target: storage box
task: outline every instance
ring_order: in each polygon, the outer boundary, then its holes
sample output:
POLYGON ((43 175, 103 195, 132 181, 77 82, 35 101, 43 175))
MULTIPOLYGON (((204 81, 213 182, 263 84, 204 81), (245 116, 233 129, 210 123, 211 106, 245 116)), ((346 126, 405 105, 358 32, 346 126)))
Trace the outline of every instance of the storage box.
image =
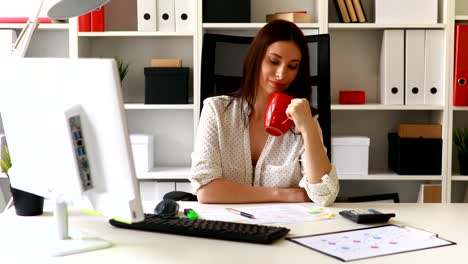
POLYGON ((380 24, 437 24, 438 6, 438 0, 377 0, 375 2, 375 23, 380 24))
POLYGON ((400 138, 397 133, 389 133, 388 136, 388 167, 398 174, 415 175, 441 175, 442 157, 442 138, 400 138))
POLYGON ((285 12, 285 13, 268 14, 266 17, 266 22, 270 22, 274 20, 280 19, 296 23, 312 23, 312 17, 310 14, 304 13, 285 12))
POLYGON ((137 173, 144 173, 150 171, 153 167, 153 136, 148 134, 131 134, 130 139, 135 169, 137 173))
POLYGON ((236 23, 250 23, 251 17, 251 4, 250 0, 222 0, 224 1, 216 0, 203 0, 202 10, 203 18, 203 23, 221 23, 225 22, 236 23))
POLYGON ((365 91, 339 91, 339 104, 365 104, 365 91))
POLYGON ((331 142, 331 160, 336 169, 338 175, 348 174, 355 175, 367 175, 368 173, 369 147, 370 141, 369 137, 359 136, 346 136, 342 137, 332 137, 331 142))
POLYGON ((189 68, 185 67, 144 67, 145 81, 145 104, 184 104, 188 103, 188 84, 189 68))

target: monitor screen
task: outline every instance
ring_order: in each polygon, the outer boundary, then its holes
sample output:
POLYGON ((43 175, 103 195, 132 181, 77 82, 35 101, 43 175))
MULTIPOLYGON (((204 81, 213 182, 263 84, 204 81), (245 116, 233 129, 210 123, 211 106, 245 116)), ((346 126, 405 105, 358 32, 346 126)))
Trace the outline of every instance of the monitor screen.
POLYGON ((66 205, 74 204, 89 205, 89 209, 110 217, 130 222, 143 220, 143 212, 129 140, 118 72, 113 59, 66 59, 22 58, 0 64, 2 75, 0 79, 0 108, 5 133, 11 157, 12 167, 9 172, 12 187, 36 194, 55 201, 59 206, 55 214, 66 213, 66 205))

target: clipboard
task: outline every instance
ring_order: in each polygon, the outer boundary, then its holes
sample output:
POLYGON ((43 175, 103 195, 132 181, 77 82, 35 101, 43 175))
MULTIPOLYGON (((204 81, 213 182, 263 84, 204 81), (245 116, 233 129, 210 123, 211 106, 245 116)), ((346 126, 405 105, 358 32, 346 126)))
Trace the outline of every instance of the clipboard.
POLYGON ((433 248, 454 245, 457 243, 439 237, 437 234, 412 227, 389 224, 379 226, 312 235, 286 238, 287 240, 345 262, 375 257, 395 254, 433 248))

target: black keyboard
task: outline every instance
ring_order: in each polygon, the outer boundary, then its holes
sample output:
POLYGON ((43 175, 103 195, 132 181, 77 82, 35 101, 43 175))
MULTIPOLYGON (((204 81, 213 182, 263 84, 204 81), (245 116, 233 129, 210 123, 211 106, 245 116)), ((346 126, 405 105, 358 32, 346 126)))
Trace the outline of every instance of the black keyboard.
POLYGON ((200 219, 178 218, 162 218, 152 214, 145 214, 145 220, 129 224, 120 222, 112 219, 108 221, 111 225, 122 228, 132 229, 156 232, 175 234, 189 236, 199 237, 246 242, 268 244, 285 236, 290 230, 286 228, 282 227, 229 222, 200 219))

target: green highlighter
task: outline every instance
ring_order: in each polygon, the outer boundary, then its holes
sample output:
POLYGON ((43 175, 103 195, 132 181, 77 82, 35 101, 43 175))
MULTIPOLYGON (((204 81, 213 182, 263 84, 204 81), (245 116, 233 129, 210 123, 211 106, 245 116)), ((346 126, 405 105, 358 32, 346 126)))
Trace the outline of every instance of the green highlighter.
POLYGON ((190 208, 186 208, 188 209, 184 209, 184 214, 188 217, 186 218, 193 219, 199 219, 199 217, 197 213, 192 209, 190 208))

